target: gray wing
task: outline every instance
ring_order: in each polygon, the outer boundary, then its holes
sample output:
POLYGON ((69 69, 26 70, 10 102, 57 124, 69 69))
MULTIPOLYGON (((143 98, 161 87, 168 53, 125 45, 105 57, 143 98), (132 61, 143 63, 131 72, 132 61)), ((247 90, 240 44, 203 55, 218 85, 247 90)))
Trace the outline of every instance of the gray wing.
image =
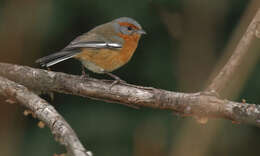
POLYGON ((104 37, 99 36, 96 34, 83 34, 72 41, 69 45, 65 47, 62 51, 69 51, 82 48, 86 48, 101 49, 107 49, 105 48, 114 49, 118 49, 122 48, 122 44, 120 43, 119 43, 102 38, 104 37))
POLYGON ((65 48, 63 49, 66 50, 71 50, 79 48, 92 48, 97 49, 112 48, 112 49, 115 48, 115 49, 122 48, 122 45, 117 43, 110 42, 94 41, 90 41, 82 42, 83 41, 75 43, 74 44, 70 44, 65 48))
POLYGON ((81 48, 100 49, 107 49, 105 48, 114 49, 118 49, 122 48, 122 44, 115 41, 111 41, 101 37, 96 34, 88 33, 89 34, 84 34, 80 36, 73 40, 70 44, 60 51, 36 60, 36 63, 38 63, 42 66, 50 67, 51 66, 58 63, 71 58, 75 56, 79 53, 81 52, 81 48))

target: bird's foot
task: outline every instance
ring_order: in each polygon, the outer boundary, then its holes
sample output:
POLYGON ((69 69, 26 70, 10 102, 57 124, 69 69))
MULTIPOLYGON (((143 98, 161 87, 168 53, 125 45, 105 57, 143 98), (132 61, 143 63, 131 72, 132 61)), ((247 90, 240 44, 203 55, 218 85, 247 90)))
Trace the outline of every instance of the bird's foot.
MULTIPOLYGON (((106 72, 105 74, 106 74, 114 79, 109 88, 111 89, 114 85, 119 84, 126 84, 126 81, 123 80, 117 76, 111 73, 106 72)), ((112 81, 110 80, 105 80, 108 81, 112 81)))
MULTIPOLYGON (((137 88, 140 89, 153 90, 156 88, 150 87, 139 86, 131 84, 130 84, 123 80, 117 76, 111 73, 106 73, 106 74, 115 79, 111 84, 109 88, 111 89, 114 85, 119 84, 125 85, 131 87, 137 88)), ((103 80, 106 81, 110 82, 112 80, 103 80)))
POLYGON ((152 87, 139 86, 131 84, 126 83, 125 85, 139 89, 152 90, 156 89, 152 87))
POLYGON ((87 80, 91 77, 89 75, 85 73, 86 74, 83 74, 79 77, 84 80, 87 80))
POLYGON ((124 80, 120 80, 116 79, 118 80, 114 80, 109 87, 111 89, 114 85, 119 84, 127 84, 124 80))

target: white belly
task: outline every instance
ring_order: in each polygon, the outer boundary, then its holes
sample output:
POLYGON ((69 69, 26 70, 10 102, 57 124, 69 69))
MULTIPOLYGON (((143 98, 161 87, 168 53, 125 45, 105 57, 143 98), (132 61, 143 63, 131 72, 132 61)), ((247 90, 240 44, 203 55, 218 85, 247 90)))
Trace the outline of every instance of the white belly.
POLYGON ((84 60, 80 60, 81 62, 84 66, 86 68, 91 71, 95 73, 103 73, 106 71, 104 69, 98 66, 91 62, 84 60))

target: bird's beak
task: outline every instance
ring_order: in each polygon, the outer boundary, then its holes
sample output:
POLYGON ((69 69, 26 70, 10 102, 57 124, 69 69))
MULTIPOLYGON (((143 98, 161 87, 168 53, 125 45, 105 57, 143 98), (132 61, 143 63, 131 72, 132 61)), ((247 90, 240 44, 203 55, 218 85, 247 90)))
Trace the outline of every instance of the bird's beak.
POLYGON ((143 29, 135 31, 137 32, 137 33, 142 35, 143 33, 144 35, 147 34, 143 29))

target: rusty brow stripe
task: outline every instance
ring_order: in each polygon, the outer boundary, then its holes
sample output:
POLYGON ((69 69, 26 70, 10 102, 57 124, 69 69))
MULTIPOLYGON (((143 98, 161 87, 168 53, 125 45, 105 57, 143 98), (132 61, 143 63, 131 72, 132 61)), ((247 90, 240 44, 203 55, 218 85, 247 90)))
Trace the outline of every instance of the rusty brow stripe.
POLYGON ((129 26, 137 30, 139 30, 139 28, 133 24, 126 22, 119 22, 119 25, 122 26, 129 26))

